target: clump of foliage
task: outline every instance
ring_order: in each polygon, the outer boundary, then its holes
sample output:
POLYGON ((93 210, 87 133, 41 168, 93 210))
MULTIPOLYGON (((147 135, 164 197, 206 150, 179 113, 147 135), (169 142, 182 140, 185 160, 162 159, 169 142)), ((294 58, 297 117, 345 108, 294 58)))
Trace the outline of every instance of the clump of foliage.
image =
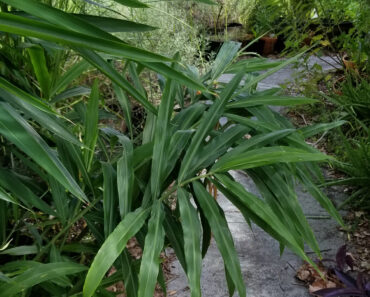
MULTIPOLYGON (((161 251, 170 243, 188 277, 192 297, 201 296, 200 279, 203 258, 207 252, 212 233, 223 258, 230 295, 246 296, 245 284, 231 235, 223 211, 207 189, 208 184, 214 184, 243 214, 247 222, 254 222, 285 246, 307 261, 315 265, 304 252, 305 243, 320 257, 319 246, 298 202, 295 192, 295 181, 299 180, 319 203, 342 225, 342 220, 329 199, 320 191, 313 181, 323 180, 316 162, 325 161, 329 158, 307 144, 305 138, 328 129, 333 125, 319 125, 297 130, 281 115, 269 109, 268 105, 292 105, 312 103, 316 100, 279 95, 276 89, 259 92, 255 89, 258 82, 300 57, 278 64, 259 59, 236 62, 240 45, 231 41, 223 46, 209 71, 202 75, 195 69, 178 62, 180 56, 167 57, 130 45, 109 32, 147 30, 148 26, 130 21, 82 14, 72 14, 36 0, 0 0, 7 5, 0 14, 1 44, 14 46, 15 52, 2 51, 7 58, 0 80, 0 133, 1 137, 0 174, 0 291, 2 296, 113 296, 105 289, 123 279, 127 296, 152 297, 157 282, 165 289, 160 262, 161 251), (107 116, 98 79, 88 88, 76 84, 76 79, 91 69, 98 70, 111 81, 128 129, 126 133, 103 124, 107 116), (161 99, 158 107, 151 103, 140 78, 144 68, 158 74, 161 87, 161 99), (135 140, 132 131, 131 104, 133 100, 141 104, 147 113, 147 120, 142 134, 135 140), (234 169, 246 169, 260 189, 261 198, 249 192, 227 172, 234 169), (143 250, 142 259, 132 258, 126 244, 134 236, 143 250), (229 84, 221 84, 216 81, 224 73, 236 74, 229 84), (65 70, 63 63, 53 64, 64 54, 71 65, 65 70), (228 117, 225 126, 218 125, 221 117, 228 117), (16 65, 12 64, 13 52, 20 59, 16 65), (112 266, 117 272, 106 276, 112 266), (254 73, 275 66, 263 74, 254 73)), ((119 4, 134 8, 151 10, 147 4, 134 0, 115 0, 119 4)))

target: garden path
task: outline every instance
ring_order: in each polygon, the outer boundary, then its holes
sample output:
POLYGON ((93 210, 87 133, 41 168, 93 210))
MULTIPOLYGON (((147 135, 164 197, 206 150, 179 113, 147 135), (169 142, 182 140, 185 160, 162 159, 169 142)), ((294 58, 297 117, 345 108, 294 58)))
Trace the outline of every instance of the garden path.
MULTIPOLYGON (((248 297, 306 297, 310 296, 304 285, 295 279, 296 272, 302 264, 302 260, 293 253, 287 249, 281 257, 279 257, 279 244, 260 228, 254 225, 250 228, 245 222, 241 213, 220 193, 217 200, 225 213, 234 241, 236 249, 240 259, 243 276, 246 284, 248 297)), ((307 216, 321 217, 321 219, 308 219, 318 241, 324 258, 333 258, 337 250, 344 242, 343 235, 338 231, 336 222, 330 218, 315 200, 298 186, 297 193, 303 209, 307 216)), ((202 291, 203 297, 229 297, 224 274, 224 265, 214 240, 212 240, 208 253, 203 261, 202 284, 202 291)), ((171 278, 168 283, 168 295, 178 297, 189 297, 190 293, 185 275, 179 263, 176 259, 171 265, 171 278)), ((294 79, 295 71, 291 66, 281 70, 263 81, 258 85, 261 90, 278 86, 294 79)), ((248 191, 258 195, 258 192, 252 180, 242 172, 234 171, 232 173, 235 179, 242 183, 248 191)), ((339 189, 335 189, 326 194, 337 201, 342 201, 346 196, 339 189)), ((318 63, 328 72, 333 67, 314 57, 309 60, 309 64, 318 63)), ((227 82, 231 79, 232 75, 223 75, 219 81, 227 82)), ((330 59, 328 56, 323 59, 330 59)))

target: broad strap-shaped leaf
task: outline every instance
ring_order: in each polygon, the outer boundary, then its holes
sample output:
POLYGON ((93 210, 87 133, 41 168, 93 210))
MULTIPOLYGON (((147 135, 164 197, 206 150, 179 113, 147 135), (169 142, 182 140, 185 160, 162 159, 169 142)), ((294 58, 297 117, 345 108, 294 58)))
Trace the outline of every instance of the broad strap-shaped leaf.
POLYGON ((10 192, 13 196, 23 203, 26 207, 31 208, 35 207, 47 214, 56 215, 55 211, 44 201, 34 194, 34 193, 29 187, 24 184, 18 176, 11 171, 6 169, 0 168, 0 185, 5 189, 10 192))
POLYGON ((191 297, 200 297, 201 295, 200 281, 202 265, 202 260, 200 240, 201 236, 201 225, 199 220, 198 215, 195 209, 192 205, 190 201, 189 195, 183 188, 177 188, 177 194, 180 211, 182 227, 184 235, 184 241, 185 245, 184 247, 187 271, 187 275, 189 282, 191 294, 191 297))
POLYGON ((134 99, 141 103, 147 110, 157 115, 157 109, 148 101, 146 97, 139 92, 116 70, 114 68, 111 64, 105 61, 101 56, 94 52, 89 50, 81 49, 76 49, 82 56, 82 57, 92 65, 97 68, 108 77, 116 84, 121 88, 126 91, 131 95, 132 95, 134 99))
POLYGON ((303 52, 283 62, 277 66, 261 74, 245 83, 241 89, 236 93, 235 93, 233 97, 235 97, 239 95, 248 90, 259 82, 276 72, 290 64, 298 60, 305 52, 303 52))
POLYGON ((318 100, 303 97, 283 96, 277 96, 260 95, 256 96, 249 96, 242 100, 235 101, 227 105, 226 108, 232 109, 235 108, 244 108, 252 106, 261 105, 285 106, 292 106, 304 104, 309 104, 316 103, 318 100))
POLYGON ((85 165, 88 171, 90 171, 95 151, 96 144, 99 132, 98 131, 98 123, 99 101, 99 89, 98 80, 95 80, 92 88, 89 100, 87 106, 85 118, 85 127, 84 142, 86 146, 84 153, 84 157, 85 165))
POLYGON ((114 229, 117 223, 118 216, 117 213, 117 205, 118 205, 116 181, 116 173, 114 169, 110 163, 102 163, 103 175, 104 180, 103 187, 104 192, 103 193, 103 198, 104 220, 104 231, 105 237, 108 237, 109 235, 114 229))
POLYGON ((41 167, 51 175, 75 196, 84 201, 88 201, 84 193, 70 174, 54 153, 46 143, 40 136, 9 104, 0 102, 0 133, 22 151, 29 156, 41 167))
POLYGON ((40 99, 20 89, 1 77, 0 78, 0 87, 7 92, 28 103, 34 107, 40 110, 49 114, 59 115, 55 112, 55 111, 40 99))
POLYGON ((286 146, 275 146, 273 147, 266 147, 247 151, 240 154, 229 156, 226 154, 218 160, 218 162, 212 167, 211 172, 225 172, 232 169, 246 169, 269 165, 277 163, 305 162, 310 161, 321 161, 328 160, 330 157, 319 152, 315 153, 308 152, 303 150, 286 146))
POLYGON ((159 196, 163 182, 164 170, 166 169, 168 153, 169 149, 168 145, 169 143, 170 121, 173 111, 175 86, 171 80, 167 80, 161 101, 158 112, 158 116, 156 121, 156 125, 154 139, 154 143, 152 163, 151 174, 151 188, 152 198, 155 199, 159 196))
POLYGON ((70 218, 71 214, 69 211, 69 200, 66 192, 63 186, 52 177, 49 177, 49 184, 52 196, 56 210, 56 214, 60 219, 62 224, 64 225, 66 224, 68 219, 70 218))
POLYGON ((199 182, 193 182, 193 186, 196 198, 206 217, 211 227, 216 243, 224 261, 224 263, 237 289, 239 296, 244 297, 246 296, 246 290, 241 271, 239 259, 234 246, 233 239, 223 212, 220 208, 212 195, 210 195, 203 185, 199 182))
POLYGON ((135 0, 112 0, 114 1, 125 6, 131 7, 134 8, 147 8, 150 7, 146 4, 142 2, 135 0))
MULTIPOLYGON (((37 38, 52 42, 61 43, 73 47, 80 47, 105 53, 127 59, 150 62, 166 61, 170 61, 170 59, 126 44, 122 42, 107 40, 103 40, 99 38, 69 30, 53 25, 6 13, 0 13, 0 30, 6 32, 31 37, 37 38)), ((7 0, 8 3, 12 1, 7 0)))
POLYGON ((318 186, 313 183, 309 177, 304 167, 298 166, 297 171, 298 178, 300 179, 302 183, 305 187, 310 193, 319 203, 341 226, 345 226, 343 220, 341 216, 331 201, 318 187, 318 186))
POLYGON ((76 63, 67 70, 60 79, 55 82, 51 91, 51 97, 53 97, 66 89, 71 83, 71 82, 79 76, 88 69, 89 65, 86 61, 83 60, 77 63, 76 63))
POLYGON ((133 128, 131 112, 131 105, 129 100, 122 88, 118 87, 118 85, 117 84, 113 84, 113 88, 117 99, 120 105, 124 115, 124 120, 126 125, 127 125, 130 135, 131 139, 133 139, 133 128))
POLYGON ((56 263, 42 264, 40 263, 28 269, 21 274, 13 278, 11 278, 9 283, 3 283, 0 287, 1 296, 5 297, 9 297, 14 296, 19 293, 33 287, 38 284, 58 278, 65 275, 74 274, 81 272, 87 269, 85 266, 76 263, 70 262, 58 262, 56 263))
POLYGON ((19 204, 15 198, 14 198, 3 189, 0 186, 0 200, 1 200, 15 204, 19 205, 19 204))
POLYGON ((131 211, 133 195, 134 181, 135 176, 134 174, 133 151, 133 146, 130 140, 126 136, 120 135, 119 139, 123 146, 123 150, 122 157, 118 160, 117 167, 117 183, 119 203, 119 209, 121 217, 122 218, 131 211))
POLYGON ((236 125, 231 127, 222 133, 215 137, 208 143, 203 147, 200 150, 199 154, 192 164, 198 169, 206 168, 211 165, 222 155, 230 148, 231 148, 236 141, 242 139, 242 136, 246 135, 250 130, 242 125, 236 125))
MULTIPOLYGON (((30 0, 26 2, 14 0, 3 0, 8 4, 18 8, 58 26, 58 28, 62 27, 94 38, 99 42, 105 44, 105 43, 102 39, 110 41, 115 44, 126 45, 126 44, 116 37, 104 31, 99 28, 72 15, 34 0, 30 0)), ((181 83, 189 87, 206 92, 207 90, 202 84, 186 76, 180 72, 163 63, 144 63, 149 59, 139 58, 138 59, 132 58, 132 60, 137 60, 143 65, 157 72, 181 83)), ((134 52, 141 53, 139 52, 147 53, 156 57, 161 57, 155 60, 158 61, 169 61, 169 59, 136 48, 130 47, 131 49, 135 49, 134 52)), ((82 48, 75 43, 75 50, 79 52, 84 51, 83 55, 86 57, 87 53, 86 48, 82 48)), ((58 40, 63 44, 67 44, 64 40, 58 40)), ((93 64, 90 57, 89 62, 93 64)), ((110 55, 114 55, 112 51, 110 55)), ((121 85, 115 81, 117 84, 121 85)))
POLYGON ((215 177, 225 188, 220 187, 221 192, 225 190, 225 194, 232 203, 243 212, 246 211, 243 215, 249 216, 262 228, 285 245, 286 245, 299 256, 303 259, 308 262, 316 268, 316 264, 307 256, 297 240, 276 215, 266 202, 246 190, 241 184, 222 174, 216 174, 215 177))
POLYGON ((148 25, 131 21, 120 19, 106 17, 89 15, 78 14, 77 17, 91 24, 92 25, 96 26, 105 31, 113 33, 116 32, 144 32, 154 30, 157 28, 148 25))
POLYGON ((235 58, 241 45, 242 44, 237 42, 231 41, 230 41, 223 43, 223 44, 212 66, 211 73, 211 80, 214 80, 218 78, 232 62, 235 58))
POLYGON ((225 73, 237 73, 243 71, 246 73, 260 71, 272 68, 280 65, 284 61, 275 61, 271 62, 271 61, 265 58, 261 58, 257 57, 259 58, 244 59, 230 65, 225 71, 225 73))
POLYGON ((40 109, 20 96, 24 95, 24 93, 19 93, 16 95, 6 91, 4 89, 0 89, 0 98, 1 98, 22 111, 23 112, 41 125, 46 129, 50 131, 54 134, 63 139, 78 146, 84 146, 68 129, 65 125, 63 125, 62 121, 53 114, 47 113, 40 109))
POLYGON ((232 80, 222 92, 219 98, 217 98, 211 107, 203 117, 199 126, 186 153, 182 162, 178 179, 180 183, 185 180, 189 176, 193 173, 191 166, 193 164, 193 160, 196 159, 199 149, 207 135, 208 135, 211 129, 215 126, 219 119, 223 111, 226 104, 239 85, 242 78, 245 75, 241 73, 235 76, 232 80))
POLYGON ((341 126, 345 124, 346 122, 347 121, 339 120, 341 121, 337 121, 329 123, 323 123, 317 124, 310 126, 304 127, 297 130, 297 132, 302 133, 302 134, 304 138, 308 138, 313 136, 341 126))
POLYGON ((139 277, 139 282, 138 297, 151 297, 153 296, 158 275, 160 262, 160 254, 162 250, 164 243, 164 238, 165 234, 163 226, 164 213, 161 202, 160 200, 156 200, 152 206, 152 210, 151 217, 148 224, 148 232, 145 238, 145 244, 142 258, 141 263, 139 277))
POLYGON ((114 230, 108 237, 99 250, 95 257, 87 274, 84 285, 83 292, 83 297, 91 297, 94 293, 106 273, 113 264, 114 262, 126 247, 128 240, 134 236, 141 228, 144 224, 147 217, 150 212, 150 209, 143 209, 139 208, 134 212, 129 213, 117 226, 114 230))
POLYGON ((135 268, 134 261, 133 261, 129 252, 126 248, 120 257, 122 275, 123 275, 124 282, 126 293, 129 296, 135 297, 137 296, 138 286, 138 277, 137 272, 135 268))
POLYGON ((91 89, 86 87, 78 86, 77 87, 73 87, 69 89, 67 89, 54 97, 51 101, 51 103, 56 103, 69 98, 78 97, 88 95, 91 93, 91 89))
POLYGON ((51 78, 49 73, 45 55, 43 48, 42 47, 36 45, 31 47, 27 48, 33 68, 35 74, 38 82, 40 86, 41 91, 44 98, 49 99, 50 95, 51 82, 51 78))

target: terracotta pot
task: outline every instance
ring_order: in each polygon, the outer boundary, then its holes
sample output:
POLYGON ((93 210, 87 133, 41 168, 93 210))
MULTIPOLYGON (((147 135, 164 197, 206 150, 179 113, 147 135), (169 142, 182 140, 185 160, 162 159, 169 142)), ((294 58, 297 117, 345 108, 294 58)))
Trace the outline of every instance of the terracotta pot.
POLYGON ((272 54, 274 51, 275 45, 277 41, 277 37, 273 37, 265 36, 260 39, 264 42, 263 53, 263 55, 267 56, 268 55, 272 54))
POLYGON ((344 64, 346 69, 349 70, 354 70, 356 67, 356 65, 354 61, 350 60, 349 56, 346 54, 344 54, 342 58, 343 64, 344 64))

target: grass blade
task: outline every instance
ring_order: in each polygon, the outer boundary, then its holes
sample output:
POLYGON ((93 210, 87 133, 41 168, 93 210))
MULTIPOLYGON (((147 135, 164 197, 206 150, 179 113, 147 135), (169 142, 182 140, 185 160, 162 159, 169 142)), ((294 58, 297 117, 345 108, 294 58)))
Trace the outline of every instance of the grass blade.
POLYGON ((162 206, 161 201, 157 200, 153 204, 151 217, 148 224, 148 232, 145 238, 145 243, 140 269, 139 278, 139 282, 138 297, 153 297, 155 287, 157 280, 159 270, 160 258, 160 254, 164 244, 164 236, 165 234, 163 226, 164 212, 162 206))
POLYGON ((139 208, 134 212, 129 213, 117 226, 114 230, 108 237, 99 250, 95 257, 87 274, 83 289, 83 297, 91 297, 94 293, 106 273, 125 248, 128 241, 131 238, 139 231, 144 224, 147 217, 151 209, 143 209, 139 208))

